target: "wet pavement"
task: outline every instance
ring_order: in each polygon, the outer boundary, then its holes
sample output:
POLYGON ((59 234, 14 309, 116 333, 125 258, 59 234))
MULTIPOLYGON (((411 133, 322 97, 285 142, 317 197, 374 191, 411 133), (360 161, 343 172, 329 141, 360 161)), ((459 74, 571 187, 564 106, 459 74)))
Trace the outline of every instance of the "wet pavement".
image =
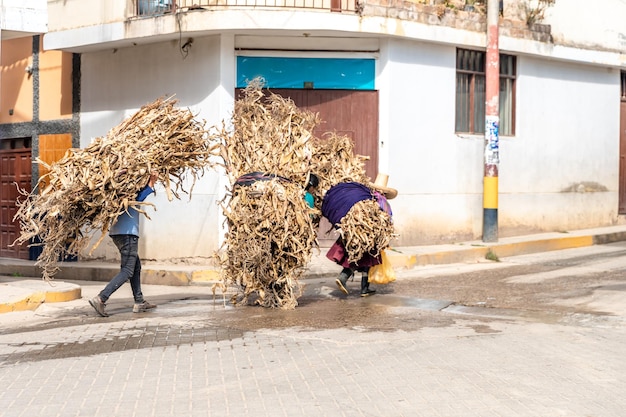
POLYGON ((376 296, 358 297, 359 278, 348 282, 349 296, 340 293, 331 275, 303 280, 304 292, 296 309, 287 311, 252 306, 232 306, 227 295, 214 295, 209 285, 180 287, 144 285, 144 295, 159 306, 152 312, 134 314, 128 284, 115 293, 107 307, 110 317, 99 318, 87 302, 104 286, 104 282, 72 281, 82 288, 81 299, 41 306, 37 310, 0 314, 0 416, 35 416, 445 416, 521 416, 622 417, 626 408, 626 361, 622 358, 626 337, 626 275, 626 242, 476 263, 422 267, 398 272, 398 281, 378 288, 376 296))

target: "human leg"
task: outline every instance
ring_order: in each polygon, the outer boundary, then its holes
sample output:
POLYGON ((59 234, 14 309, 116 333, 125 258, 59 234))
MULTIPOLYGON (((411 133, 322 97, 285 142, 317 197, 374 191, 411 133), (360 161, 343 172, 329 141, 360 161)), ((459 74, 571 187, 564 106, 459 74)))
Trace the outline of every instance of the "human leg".
POLYGON ((141 303, 144 301, 142 292, 141 287, 141 263, 139 257, 137 256, 134 269, 132 274, 129 279, 134 299, 135 303, 141 303))
POLYGON ((335 281, 338 287, 341 291, 347 295, 348 294, 347 285, 347 280, 352 276, 354 272, 352 269, 344 267, 339 276, 335 281))
POLYGON ((88 301, 90 304, 99 315, 103 317, 109 317, 105 310, 107 299, 129 279, 135 269, 135 265, 137 258, 137 247, 134 251, 135 255, 133 257, 133 243, 131 238, 135 236, 125 235, 115 235, 112 239, 120 254, 120 271, 105 287, 97 296, 88 301))
MULTIPOLYGON (((138 237, 131 235, 117 235, 112 237, 113 241, 117 248, 120 254, 120 271, 105 287, 100 293, 99 297, 104 304, 114 292, 133 276, 135 272, 138 259, 138 237)), ((133 288, 133 294, 135 298, 135 288, 133 288)))
POLYGON ((369 271, 369 267, 362 272, 361 283, 361 297, 366 297, 371 295, 375 293, 376 291, 369 288, 369 277, 368 275, 369 271))
MULTIPOLYGON (((140 259, 138 255, 138 243, 137 246, 137 251, 134 251, 137 253, 135 265, 132 276, 129 279, 134 299, 133 312, 136 313, 144 312, 148 310, 156 308, 156 305, 150 303, 145 300, 142 293, 141 284, 141 264, 140 259)), ((136 239, 137 243, 139 239, 133 236, 136 239)))

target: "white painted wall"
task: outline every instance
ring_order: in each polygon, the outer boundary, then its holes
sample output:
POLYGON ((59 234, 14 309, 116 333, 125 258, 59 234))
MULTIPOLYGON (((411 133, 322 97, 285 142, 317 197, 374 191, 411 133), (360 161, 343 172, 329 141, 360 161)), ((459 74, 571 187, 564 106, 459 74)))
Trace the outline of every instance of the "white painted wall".
MULTIPOLYGON (((589 64, 545 59, 520 54, 518 60, 516 136, 500 138, 499 235, 503 236, 540 231, 555 231, 614 224, 617 218, 619 127, 619 70, 589 64)), ((376 83, 380 99, 380 170, 390 175, 389 185, 399 190, 399 196, 391 202, 399 238, 395 246, 480 239, 482 232, 482 197, 484 138, 480 135, 458 135, 454 132, 455 84, 455 46, 394 38, 381 38, 376 83)), ((233 36, 197 37, 189 54, 184 60, 175 41, 82 55, 81 146, 86 146, 93 137, 103 135, 144 104, 162 95, 176 94, 182 105, 190 108, 211 127, 230 117, 235 80, 235 42, 233 36)), ((221 217, 217 202, 224 190, 224 177, 209 171, 194 191, 193 200, 168 202, 162 188, 152 200, 159 208, 150 221, 143 221, 142 256, 149 259, 194 258, 211 256, 222 240, 221 217)), ((97 256, 115 257, 116 251, 107 239, 97 256)))
MULTIPOLYGON (((87 1, 79 0, 47 0, 47 7, 49 15, 49 25, 51 31, 57 31, 80 27, 122 21, 128 16, 134 15, 135 5, 135 0, 91 0, 87 1)), ((16 0, 22 2, 25 0, 16 0)))
POLYGON ((513 230, 522 226, 528 229, 555 231, 612 224, 617 219, 619 163, 619 71, 587 65, 577 65, 522 56, 518 58, 517 107, 517 130, 515 138, 502 138, 501 144, 500 187, 500 224, 502 228, 513 230))
MULTIPOLYGON (((613 224, 617 219, 619 156, 619 71, 601 67, 518 56, 516 136, 500 138, 501 159, 499 177, 499 232, 501 236, 538 231, 559 231, 613 224)), ((400 40, 382 42, 377 87, 381 89, 381 170, 390 173, 390 185, 399 190, 399 195, 392 202, 396 227, 400 235, 397 246, 481 238, 482 231, 483 136, 454 134, 455 82, 455 47, 400 40)))
MULTIPOLYGON (((181 54, 177 41, 138 47, 82 54, 81 119, 81 147, 88 145, 93 138, 104 135, 124 119, 134 113, 143 105, 153 101, 159 97, 175 95, 179 102, 179 106, 189 108, 199 120, 206 120, 207 127, 220 124, 223 119, 229 118, 233 100, 234 62, 231 42, 224 42, 229 49, 228 56, 221 58, 222 41, 217 37, 196 38, 185 59, 181 54), (223 80, 232 84, 222 87, 223 80), (229 93, 231 106, 227 105, 229 93)), ((142 234, 141 245, 142 257, 150 259, 162 259, 212 256, 221 241, 217 200, 223 196, 223 186, 219 185, 220 175, 210 169, 195 187, 191 200, 183 196, 182 200, 168 201, 163 187, 157 186, 157 195, 148 199, 157 205, 157 212, 151 212, 151 221, 142 220, 142 234)), ((106 238, 106 243, 94 253, 95 257, 116 257, 115 249, 106 238)))
POLYGON ((553 39, 558 43, 571 44, 591 48, 611 49, 626 53, 626 0, 605 0, 592 2, 585 0, 557 0, 552 8, 547 9, 545 23, 551 25, 553 39))
MULTIPOLYGON (((624 24, 626 17, 626 0, 605 0, 599 1, 577 0, 556 0, 553 5, 544 9, 544 19, 536 22, 551 25, 551 34, 555 44, 566 45, 574 47, 620 51, 624 53, 626 49, 626 28, 624 24)), ((518 19, 523 21, 527 18, 524 7, 525 3, 533 10, 537 10, 540 5, 540 0, 504 0, 504 18, 518 19)))
POLYGON ((460 137, 455 134, 455 57, 456 51, 455 47, 400 40, 391 40, 382 46, 380 66, 384 68, 384 74, 379 81, 390 88, 380 92, 382 102, 391 104, 389 110, 381 105, 381 119, 386 118, 389 133, 381 132, 381 137, 387 137, 387 161, 380 161, 387 166, 390 177, 389 185, 399 190, 399 196, 391 202, 396 227, 400 234, 399 245, 409 245, 424 241, 432 241, 473 236, 480 230, 482 217, 476 218, 477 210, 482 209, 483 137, 460 137))
POLYGON ((20 32, 29 33, 45 33, 48 29, 48 13, 46 0, 31 0, 27 1, 21 0, 2 0, 0 3, 0 30, 5 31, 15 31, 17 36, 20 32))

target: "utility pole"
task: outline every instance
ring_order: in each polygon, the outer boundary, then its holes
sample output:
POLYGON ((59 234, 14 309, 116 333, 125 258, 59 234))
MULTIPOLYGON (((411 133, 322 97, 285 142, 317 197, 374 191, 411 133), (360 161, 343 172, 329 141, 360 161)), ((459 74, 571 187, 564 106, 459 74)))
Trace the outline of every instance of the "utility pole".
POLYGON ((498 238, 498 182, 499 160, 499 70, 500 66, 499 55, 499 0, 487 0, 487 36, 486 69, 485 138, 483 195, 483 242, 497 242, 498 238))

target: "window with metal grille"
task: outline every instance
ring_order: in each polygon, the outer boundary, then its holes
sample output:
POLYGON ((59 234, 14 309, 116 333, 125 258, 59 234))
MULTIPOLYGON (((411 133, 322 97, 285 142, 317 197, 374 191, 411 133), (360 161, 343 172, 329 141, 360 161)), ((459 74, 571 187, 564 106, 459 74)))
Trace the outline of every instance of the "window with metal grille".
MULTIPOLYGON (((455 131, 461 133, 484 133, 485 127, 486 78, 485 74, 486 52, 473 50, 457 49, 456 66, 456 106, 455 131)), ((516 69, 516 56, 500 54, 499 109, 500 127, 499 125, 499 135, 514 136, 515 116, 515 91, 516 69)))
POLYGON ((621 75, 621 101, 626 101, 626 72, 622 70, 621 75))

